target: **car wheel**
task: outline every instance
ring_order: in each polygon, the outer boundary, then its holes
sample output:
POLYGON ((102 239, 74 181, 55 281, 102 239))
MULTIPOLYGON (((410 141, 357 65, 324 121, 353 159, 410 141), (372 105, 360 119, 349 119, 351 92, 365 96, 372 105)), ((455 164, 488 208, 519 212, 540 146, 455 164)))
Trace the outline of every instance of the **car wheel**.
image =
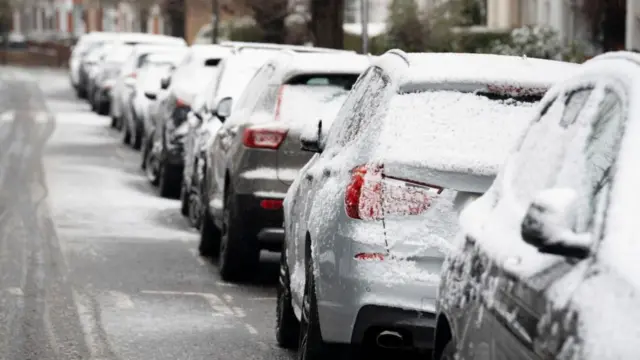
POLYGON ((199 252, 201 256, 214 258, 219 255, 221 233, 214 223, 211 215, 207 207, 204 207, 201 217, 202 219, 202 224, 200 228, 200 235, 199 252))
POLYGON ((336 348, 324 342, 321 335, 315 286, 315 278, 313 270, 313 264, 310 259, 307 264, 305 286, 303 298, 300 323, 298 360, 319 360, 332 359, 340 355, 336 348))
POLYGON ((143 133, 142 129, 138 128, 135 134, 135 136, 133 136, 132 147, 136 150, 140 150, 142 143, 142 133, 143 133))
POLYGON ((440 357, 440 360, 454 360, 456 356, 456 344, 455 342, 452 338, 447 344, 443 350, 443 351, 440 357))
POLYGON ((167 164, 160 162, 159 165, 159 172, 158 170, 160 196, 166 198, 179 198, 180 194, 180 174, 176 174, 176 169, 167 164))
POLYGON ((131 133, 128 126, 126 125, 123 126, 122 137, 123 135, 122 140, 123 144, 128 145, 132 144, 131 143, 131 133))
POLYGON ((190 201, 190 196, 189 192, 186 188, 186 184, 181 185, 180 201, 181 199, 181 213, 184 217, 189 215, 190 201))
POLYGON ((157 186, 159 181, 158 176, 158 161, 150 149, 146 152, 145 161, 145 173, 148 179, 152 185, 157 186))
POLYGON ((201 208, 202 204, 200 202, 200 196, 192 191, 189 195, 190 200, 189 201, 188 217, 190 222, 193 227, 199 229, 202 225, 202 212, 201 208))
POLYGON ((292 299, 290 289, 290 280, 286 257, 286 249, 281 252, 279 281, 277 287, 276 329, 276 339, 279 346, 286 349, 292 349, 297 348, 300 334, 300 324, 294 313, 292 305, 292 299))
POLYGON ((118 121, 116 117, 112 115, 111 118, 111 127, 113 128, 117 128, 117 125, 118 121))
POLYGON ((143 141, 141 154, 140 167, 142 170, 146 170, 147 156, 150 151, 150 140, 143 136, 144 140, 143 141))
POLYGON ((222 279, 226 281, 233 281, 247 278, 253 275, 259 264, 259 258, 260 250, 257 244, 256 239, 246 234, 246 227, 244 226, 241 212, 235 201, 234 191, 232 185, 228 185, 224 200, 222 237, 220 243, 220 250, 219 269, 222 279))

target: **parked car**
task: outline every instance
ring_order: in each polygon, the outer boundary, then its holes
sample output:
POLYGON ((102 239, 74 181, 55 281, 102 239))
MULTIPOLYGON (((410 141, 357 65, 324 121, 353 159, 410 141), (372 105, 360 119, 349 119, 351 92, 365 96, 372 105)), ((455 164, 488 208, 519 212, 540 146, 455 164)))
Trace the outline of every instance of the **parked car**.
POLYGON ((136 118, 134 110, 134 99, 136 95, 136 86, 138 82, 137 78, 147 58, 152 54, 164 54, 175 53, 179 56, 184 56, 188 50, 186 46, 178 49, 174 46, 150 45, 136 45, 132 53, 122 66, 121 73, 117 80, 114 88, 112 108, 114 114, 120 114, 114 117, 116 120, 116 127, 121 128, 123 135, 122 140, 124 144, 130 145, 135 149, 139 149, 142 141, 142 128, 143 124, 140 118, 136 118))
POLYGON ((428 351, 433 348, 436 292, 443 255, 457 227, 456 213, 466 202, 482 193, 490 186, 497 167, 533 112, 534 107, 554 81, 574 69, 572 64, 553 61, 481 54, 407 54, 399 50, 392 50, 376 60, 360 78, 327 133, 324 121, 318 121, 305 132, 300 145, 315 155, 300 172, 287 194, 284 205, 285 249, 282 253, 278 292, 276 336, 281 347, 298 347, 303 359, 324 359, 349 348, 373 345, 398 350, 428 351))
POLYGON ((81 35, 71 52, 69 60, 69 71, 70 81, 77 93, 78 97, 83 98, 86 96, 85 90, 80 78, 80 70, 82 58, 87 55, 87 54, 93 47, 98 46, 107 41, 114 38, 117 34, 106 32, 92 32, 87 34, 81 35))
MULTIPOLYGON (((121 130, 127 130, 123 125, 129 120, 125 118, 136 81, 137 73, 147 55, 152 52, 187 51, 187 47, 183 46, 156 44, 138 44, 133 47, 131 55, 124 63, 119 76, 116 80, 116 84, 114 85, 110 114, 112 118, 112 126, 121 130)), ((123 131, 125 140, 130 138, 131 132, 123 131)))
POLYGON ((152 54, 147 57, 138 72, 132 103, 133 105, 131 110, 133 118, 140 123, 141 127, 136 136, 140 136, 142 145, 146 138, 152 123, 151 114, 154 104, 161 89, 161 83, 163 78, 182 61, 187 52, 173 51, 168 53, 162 53, 152 54))
POLYGON ((160 101, 157 108, 157 114, 154 114, 155 120, 154 132, 149 134, 150 138, 145 151, 147 157, 146 164, 146 172, 152 184, 158 184, 160 195, 164 197, 178 198, 180 194, 184 161, 184 146, 183 141, 186 134, 180 126, 185 122, 196 94, 200 93, 217 72, 220 61, 231 53, 231 48, 214 45, 192 45, 182 62, 171 75, 165 96, 160 101))
POLYGON ((319 47, 295 45, 277 44, 235 41, 222 41, 219 45, 242 49, 261 49, 284 50, 290 50, 299 53, 349 53, 354 54, 357 52, 350 50, 336 49, 319 47))
POLYGON ((186 46, 185 39, 170 36, 162 35, 138 33, 95 33, 91 33, 86 38, 82 37, 72 52, 70 63, 70 71, 72 82, 78 93, 81 98, 86 97, 87 73, 83 68, 82 64, 82 60, 86 55, 88 49, 105 45, 106 44, 125 44, 129 45, 146 44, 157 44, 181 46, 186 46), (75 80, 76 73, 79 77, 75 80))
POLYGON ((89 91, 89 97, 93 108, 101 115, 107 115, 109 114, 112 97, 112 90, 121 71, 122 66, 133 50, 131 45, 122 44, 120 45, 108 45, 108 50, 98 66, 95 76, 89 91))
MULTIPOLYGON (((268 61, 255 75, 237 101, 233 113, 229 113, 233 99, 229 98, 221 99, 216 107, 218 114, 226 119, 207 152, 206 160, 209 165, 206 176, 205 212, 201 229, 201 255, 212 256, 220 255, 219 268, 223 280, 234 280, 254 274, 259 263, 260 250, 281 251, 283 238, 282 220, 282 201, 289 185, 309 157, 300 151, 297 139, 299 135, 298 127, 289 127, 289 123, 281 120, 279 113, 281 94, 287 86, 308 87, 332 87, 349 90, 360 74, 369 65, 369 57, 346 53, 296 53, 285 49, 280 55, 268 61)), ((310 113, 301 114, 305 117, 299 121, 311 120, 318 114, 310 113)))
POLYGON ((221 125, 221 121, 217 117, 216 105, 222 98, 238 98, 258 69, 271 58, 278 54, 278 49, 250 49, 235 49, 232 55, 225 58, 219 65, 219 72, 203 93, 200 104, 192 109, 189 120, 182 125, 188 127, 187 134, 185 138, 185 155, 181 197, 181 212, 188 217, 194 227, 199 228, 203 210, 202 203, 202 180, 207 169, 206 158, 206 150, 210 145, 214 135, 221 125))
POLYGON ((103 74, 104 67, 103 66, 105 60, 109 54, 114 48, 111 44, 106 44, 92 51, 82 61, 93 65, 87 69, 86 95, 87 100, 90 104, 93 111, 98 112, 98 105, 96 102, 96 93, 98 89, 98 83, 100 78, 103 74))
POLYGON ((485 194, 466 208, 460 216, 460 232, 444 266, 437 304, 436 359, 465 358, 480 355, 487 358, 550 359, 631 359, 637 357, 637 350, 627 340, 638 336, 640 288, 636 263, 638 257, 635 193, 639 173, 635 170, 637 107, 634 103, 640 92, 640 58, 637 54, 620 52, 598 56, 582 65, 578 72, 549 91, 538 108, 526 131, 505 162, 495 182, 485 194))

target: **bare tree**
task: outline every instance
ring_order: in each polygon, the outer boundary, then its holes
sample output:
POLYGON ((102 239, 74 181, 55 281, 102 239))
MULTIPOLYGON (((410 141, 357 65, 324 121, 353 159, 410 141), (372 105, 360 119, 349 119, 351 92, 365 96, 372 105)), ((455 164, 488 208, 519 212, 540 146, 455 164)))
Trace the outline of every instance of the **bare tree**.
POLYGON ((344 45, 344 32, 343 28, 344 10, 344 0, 310 0, 310 4, 311 22, 310 26, 314 41, 315 46, 343 49, 344 45))
POLYGON ((605 51, 616 50, 624 46, 626 29, 626 0, 582 0, 582 10, 586 16, 591 29, 592 40, 599 45, 605 51))
POLYGON ((254 19, 261 30, 263 35, 263 41, 270 43, 284 43, 286 38, 286 31, 285 20, 290 13, 289 2, 288 0, 245 0, 246 6, 253 14, 254 19))

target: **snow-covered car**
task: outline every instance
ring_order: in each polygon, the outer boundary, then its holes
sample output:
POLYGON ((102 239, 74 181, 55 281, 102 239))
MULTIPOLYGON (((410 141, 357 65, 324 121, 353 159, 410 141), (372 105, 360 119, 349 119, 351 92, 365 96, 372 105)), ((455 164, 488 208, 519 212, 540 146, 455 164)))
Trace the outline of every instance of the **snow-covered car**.
POLYGON ((80 36, 70 55, 69 62, 69 71, 70 81, 77 93, 78 97, 83 98, 86 96, 86 91, 85 84, 82 83, 81 74, 81 64, 82 60, 93 47, 98 46, 116 37, 116 33, 100 32, 92 32, 81 36, 80 36))
POLYGON ((200 252, 204 256, 219 256, 219 272, 225 281, 253 277, 258 269, 261 250, 280 252, 282 248, 283 234, 282 221, 282 202, 288 188, 300 169, 310 157, 300 149, 299 141, 300 129, 297 125, 305 121, 313 121, 318 114, 313 111, 313 105, 319 100, 313 90, 325 96, 325 88, 339 92, 348 90, 371 62, 367 56, 348 53, 297 53, 285 49, 267 62, 255 74, 229 113, 229 106, 235 99, 221 99, 217 107, 218 115, 224 107, 226 119, 207 150, 206 159, 208 165, 205 182, 206 192, 203 196, 206 205, 201 232, 200 252), (308 99, 301 98, 300 107, 309 106, 309 112, 296 113, 299 118, 284 118, 281 112, 285 92, 290 89, 292 93, 301 88, 308 91, 308 99))
POLYGON ((103 68, 104 60, 107 56, 112 48, 111 44, 103 44, 103 45, 96 47, 88 53, 83 60, 83 71, 86 71, 86 78, 85 82, 86 96, 87 100, 91 106, 93 111, 97 111, 94 96, 97 89, 97 85, 98 79, 101 75, 103 68))
POLYGON ((142 140, 142 130, 143 122, 137 115, 134 108, 134 100, 136 96, 136 90, 140 82, 138 78, 147 58, 153 54, 175 54, 176 57, 181 58, 187 53, 188 47, 183 47, 156 45, 143 45, 136 45, 132 53, 122 66, 121 73, 117 80, 114 88, 112 109, 115 114, 121 114, 113 117, 120 121, 115 126, 122 129, 122 140, 124 144, 130 145, 135 149, 140 149, 142 140))
POLYGON ((132 45, 123 45, 105 45, 106 54, 102 59, 98 68, 94 79, 89 89, 88 96, 94 110, 101 115, 109 115, 111 100, 111 92, 116 80, 120 73, 122 66, 132 51, 132 45))
POLYGON ((618 52, 598 56, 583 64, 572 77, 554 86, 547 94, 528 124, 527 130, 506 160, 495 182, 483 196, 466 207, 460 216, 460 232, 444 265, 438 299, 435 359, 473 358, 510 359, 638 359, 638 350, 629 340, 640 337, 640 284, 637 264, 640 253, 638 238, 636 189, 640 176, 636 164, 640 118, 634 116, 640 112, 640 56, 632 53, 618 52))
POLYGON ((319 121, 304 132, 301 145, 315 155, 301 171, 287 193, 284 206, 285 247, 282 256, 278 292, 276 336, 281 347, 298 347, 303 359, 329 359, 334 350, 348 349, 351 344, 360 346, 373 345, 400 350, 429 351, 433 346, 436 292, 444 253, 457 229, 457 211, 469 200, 484 192, 490 185, 499 165, 533 113, 534 107, 554 81, 572 70, 575 65, 561 62, 494 55, 472 54, 407 53, 394 49, 376 60, 360 78, 327 132, 323 121, 319 121), (348 345, 335 348, 332 344, 348 345))
POLYGON ((145 58, 143 64, 139 70, 134 91, 131 110, 132 112, 131 116, 139 122, 140 128, 136 135, 140 137, 141 145, 149 132, 149 126, 152 121, 151 114, 161 88, 162 79, 180 63, 186 54, 186 52, 173 50, 175 51, 151 54, 145 58))
POLYGON ((179 198, 180 194, 183 175, 184 159, 184 137, 186 133, 181 125, 185 122, 196 95, 201 93, 218 71, 218 66, 222 59, 230 55, 232 48, 215 45, 192 45, 182 62, 177 67, 171 76, 165 96, 159 101, 154 132, 149 134, 151 138, 148 149, 143 150, 147 153, 146 172, 151 183, 159 185, 159 192, 162 197, 179 198))
POLYGON ((183 125, 189 127, 187 136, 185 138, 185 164, 181 198, 182 203, 181 210, 183 214, 187 216, 194 227, 199 228, 202 211, 201 190, 203 174, 207 171, 207 166, 205 153, 221 123, 217 116, 216 107, 219 101, 225 98, 235 99, 240 96, 251 79, 260 67, 267 61, 278 54, 279 49, 236 49, 231 56, 227 57, 220 62, 218 76, 213 80, 202 94, 200 105, 193 108, 190 114, 190 120, 183 125))

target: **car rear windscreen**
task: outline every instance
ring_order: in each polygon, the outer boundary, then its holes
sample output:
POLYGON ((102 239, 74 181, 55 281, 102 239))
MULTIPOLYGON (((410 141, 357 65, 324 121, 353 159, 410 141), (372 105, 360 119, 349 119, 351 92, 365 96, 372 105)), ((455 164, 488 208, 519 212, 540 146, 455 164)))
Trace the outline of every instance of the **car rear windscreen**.
POLYGON ((328 86, 339 87, 346 90, 350 90, 358 79, 359 74, 337 74, 306 74, 294 76, 285 83, 288 85, 299 85, 322 86, 328 86))

